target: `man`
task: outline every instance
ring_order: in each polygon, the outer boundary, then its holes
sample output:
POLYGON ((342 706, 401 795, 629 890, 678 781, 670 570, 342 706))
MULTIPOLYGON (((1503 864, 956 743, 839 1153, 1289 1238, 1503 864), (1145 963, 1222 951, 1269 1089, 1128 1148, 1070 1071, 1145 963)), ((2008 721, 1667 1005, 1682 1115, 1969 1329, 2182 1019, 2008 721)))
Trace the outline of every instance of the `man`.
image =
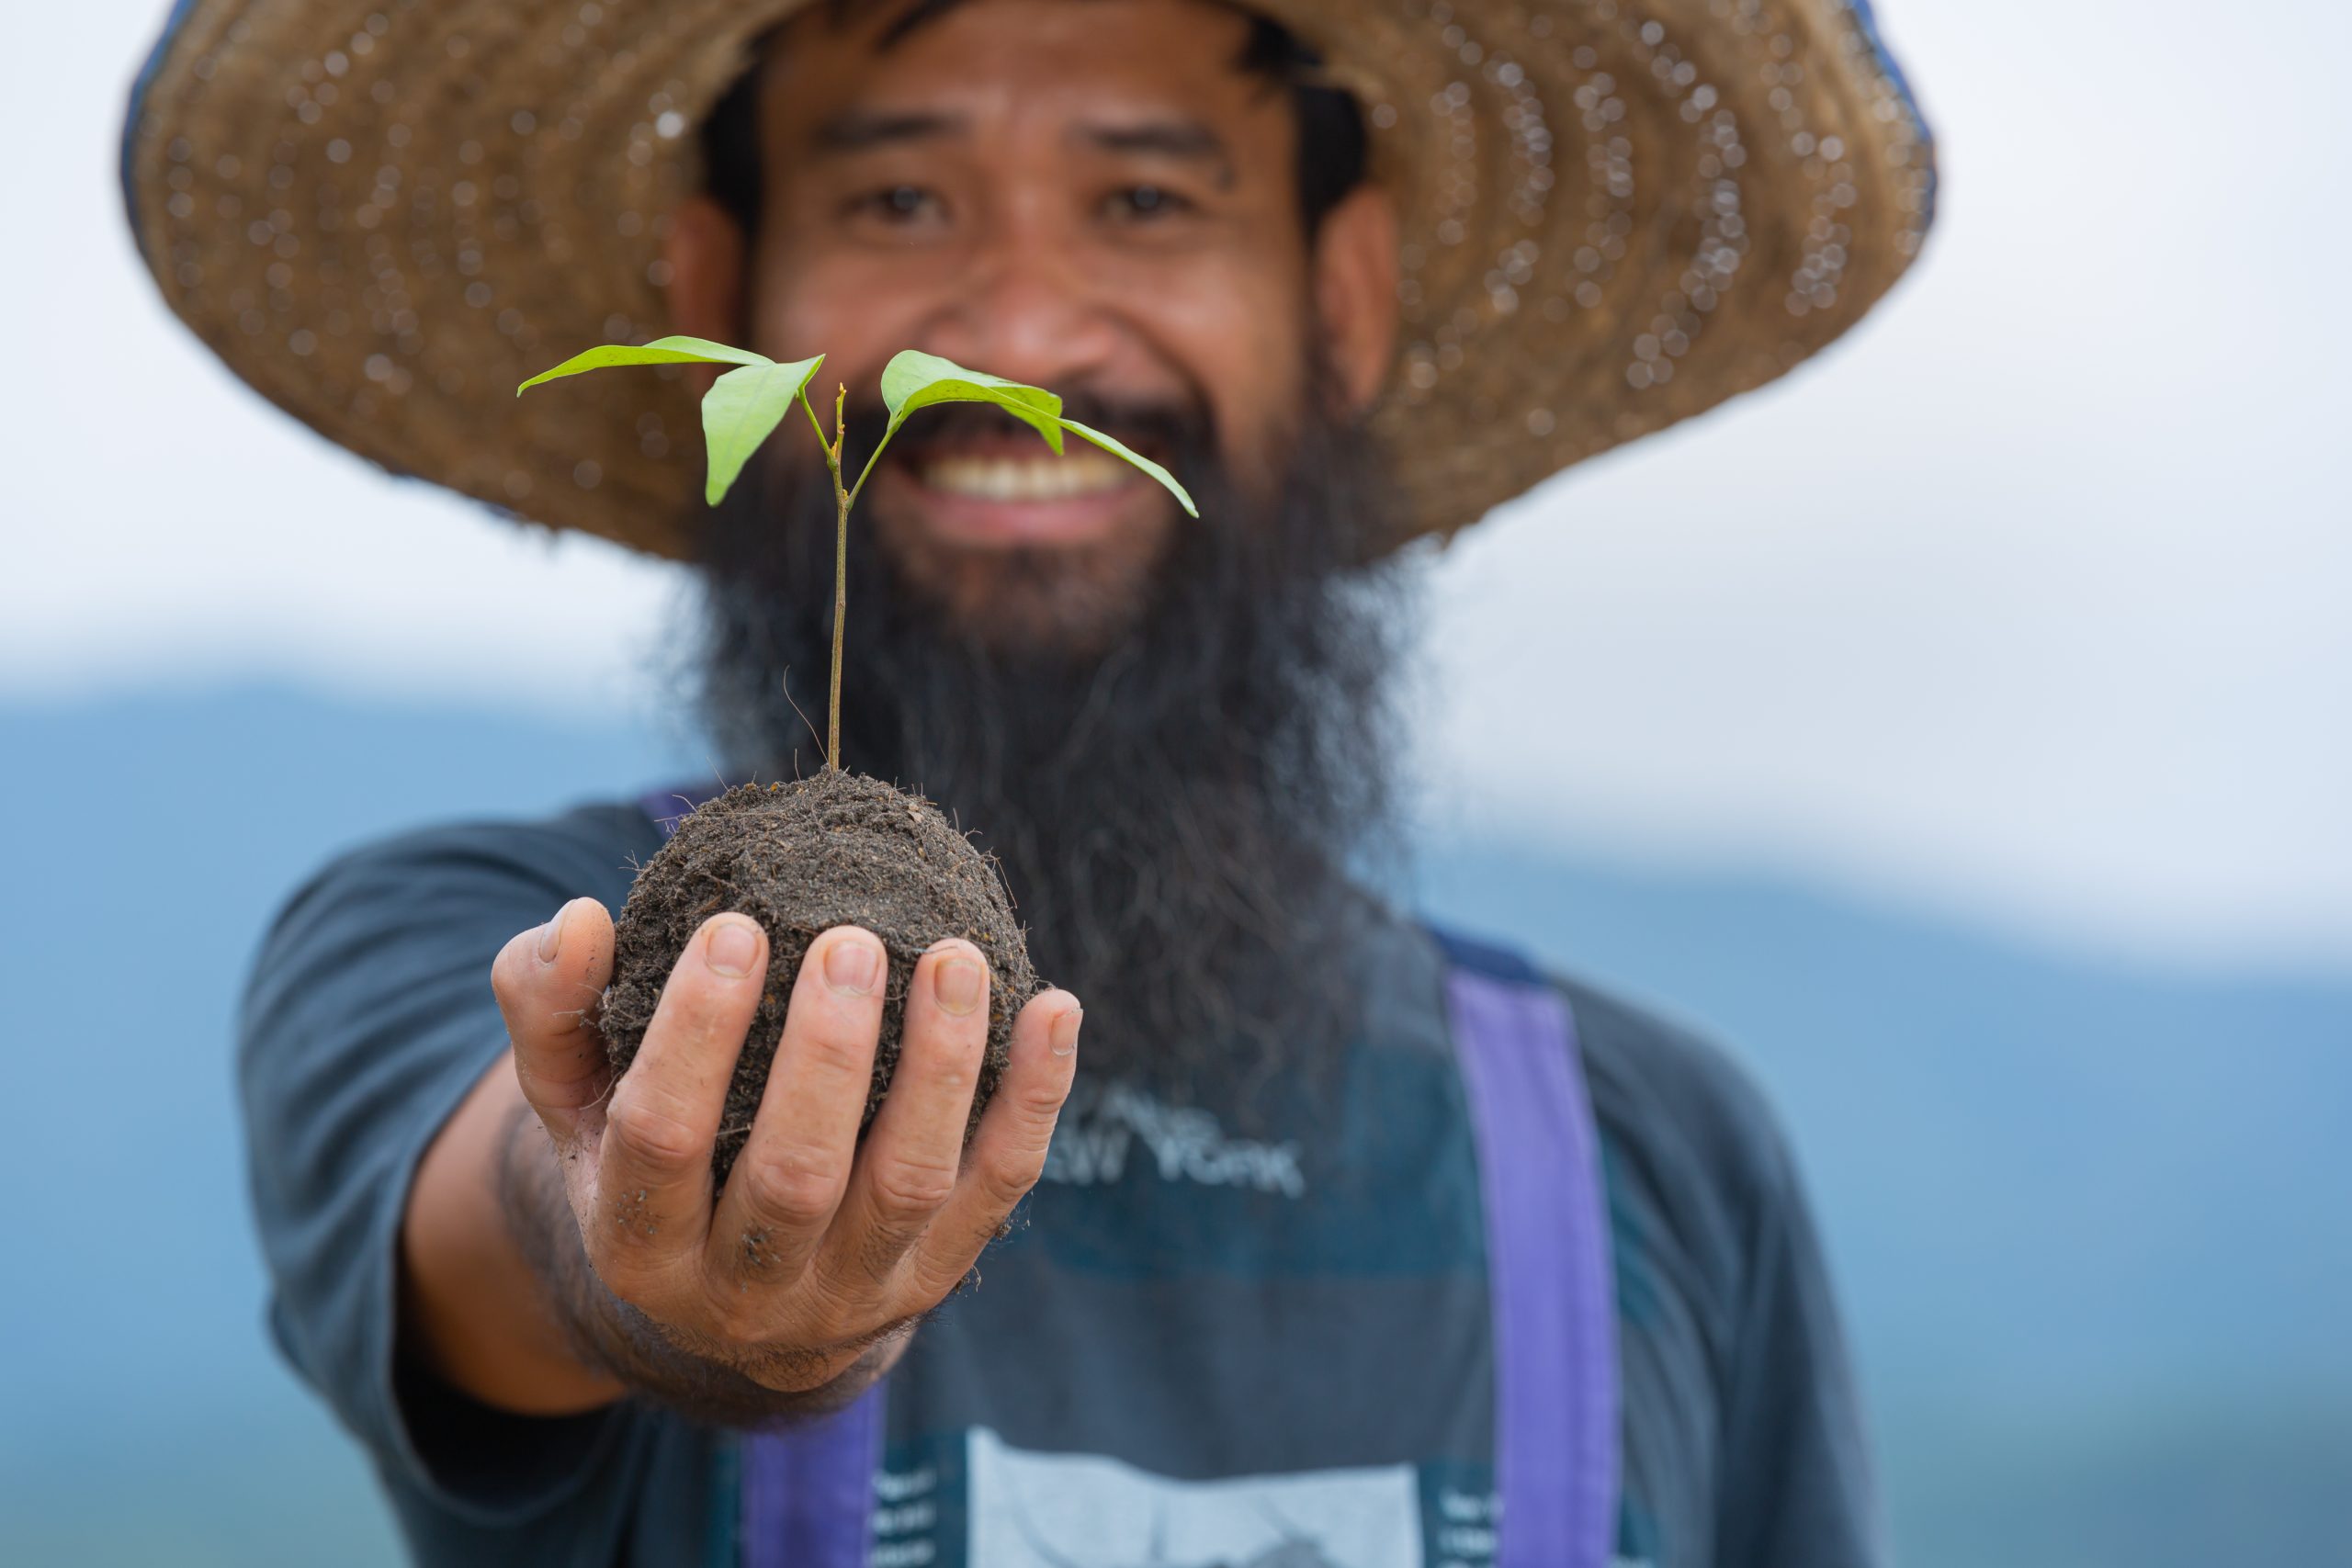
POLYGON ((767 977, 767 933, 718 910, 680 958, 632 1068, 615 1078, 594 1027, 628 877, 687 800, 424 832, 345 857, 295 897, 264 946, 243 1023, 243 1083, 278 1340, 373 1454, 418 1557, 442 1562, 1841 1564, 1879 1561, 1871 1492, 1836 1320, 1792 1166, 1754 1093, 1712 1050, 1591 990, 1419 929, 1356 881, 1382 849, 1394 745, 1382 705, 1415 535, 1448 533, 1558 468, 1776 376, 1847 327, 1908 263, 1931 206, 1929 146, 1866 17, 1828 1, 1228 6, 1215 0, 854 0, 798 5, 212 1, 182 7, 137 89, 124 164, 141 246, 175 308, 255 387, 354 450, 524 515, 701 562, 707 589, 700 698, 739 777, 810 765, 788 682, 809 691, 829 631, 830 501, 806 452, 775 441, 717 512, 692 503, 691 385, 607 376, 514 402, 516 382, 594 340, 681 331, 825 363, 851 393, 851 447, 875 440, 878 368, 909 346, 1042 386, 1184 477, 1204 516, 1183 525, 1155 486, 964 412, 924 416, 878 470, 855 534, 843 761, 933 795, 1001 854, 1049 987, 1019 1015, 1004 1081, 966 1141, 990 976, 970 943, 943 942, 905 975, 858 929, 826 932, 797 976, 769 1093, 723 1186, 709 1175, 726 1081, 767 977), (857 1135, 885 987, 907 992, 901 1062, 870 1134, 857 1135))

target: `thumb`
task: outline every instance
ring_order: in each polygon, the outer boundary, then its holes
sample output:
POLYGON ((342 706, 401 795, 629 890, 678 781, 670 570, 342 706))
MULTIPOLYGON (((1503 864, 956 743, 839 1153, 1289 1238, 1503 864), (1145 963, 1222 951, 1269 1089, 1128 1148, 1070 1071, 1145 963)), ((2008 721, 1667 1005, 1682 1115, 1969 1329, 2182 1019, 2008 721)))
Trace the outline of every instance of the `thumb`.
POLYGON ((602 1039, 588 1020, 610 976, 614 939, 611 917, 599 902, 583 897, 565 904, 546 925, 516 934, 502 950, 492 967, 492 984, 509 1034, 522 1093, 560 1146, 574 1142, 596 1114, 611 1077, 602 1039))

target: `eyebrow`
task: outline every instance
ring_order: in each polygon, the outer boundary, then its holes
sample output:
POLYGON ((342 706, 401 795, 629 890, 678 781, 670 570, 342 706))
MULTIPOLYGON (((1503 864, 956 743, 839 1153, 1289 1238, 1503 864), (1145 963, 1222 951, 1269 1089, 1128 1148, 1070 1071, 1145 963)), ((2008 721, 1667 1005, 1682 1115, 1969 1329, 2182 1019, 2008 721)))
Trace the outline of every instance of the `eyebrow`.
MULTIPOLYGON (((1070 129, 1069 140, 1091 149, 1113 153, 1151 155, 1214 165, 1219 184, 1229 186, 1235 177, 1232 160, 1225 141, 1210 127, 1187 118, 1122 124, 1082 123, 1070 129)), ((820 124, 812 137, 815 150, 828 154, 847 154, 903 143, 961 138, 969 133, 969 121, 961 115, 920 110, 894 111, 852 109, 820 124)))
POLYGON ((812 141, 817 151, 829 153, 852 153, 899 143, 960 137, 968 131, 968 123, 962 116, 925 111, 895 112, 850 110, 819 125, 812 141))
POLYGON ((1187 118, 1114 125, 1082 124, 1071 129, 1070 139, 1094 150, 1117 153, 1154 155, 1215 165, 1219 184, 1229 186, 1234 178, 1232 160, 1225 141, 1209 126, 1187 118))

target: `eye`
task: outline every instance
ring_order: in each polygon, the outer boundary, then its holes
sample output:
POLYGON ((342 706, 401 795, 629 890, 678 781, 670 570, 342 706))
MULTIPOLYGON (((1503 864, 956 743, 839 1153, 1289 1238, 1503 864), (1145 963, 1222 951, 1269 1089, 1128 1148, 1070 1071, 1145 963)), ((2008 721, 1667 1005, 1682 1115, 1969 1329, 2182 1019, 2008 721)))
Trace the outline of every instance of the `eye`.
POLYGON ((1115 219, 1134 220, 1150 220, 1162 219, 1191 209, 1193 203, 1166 186, 1149 184, 1138 184, 1123 187, 1112 193, 1105 200, 1106 215, 1115 219))
POLYGON ((856 198, 850 204, 852 210, 895 223, 904 223, 940 217, 944 214, 944 203, 936 193, 916 186, 898 185, 870 192, 856 198))

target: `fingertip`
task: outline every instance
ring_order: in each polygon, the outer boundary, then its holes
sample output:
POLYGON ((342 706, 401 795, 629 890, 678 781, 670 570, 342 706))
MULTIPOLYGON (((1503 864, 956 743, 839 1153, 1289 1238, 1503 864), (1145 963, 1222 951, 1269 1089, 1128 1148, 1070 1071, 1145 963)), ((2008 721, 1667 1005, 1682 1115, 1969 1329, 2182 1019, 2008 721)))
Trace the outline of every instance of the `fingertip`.
POLYGON ((552 963, 559 955, 566 920, 575 900, 561 905, 552 917, 537 930, 536 946, 537 956, 543 964, 552 963))
POLYGON ((846 925, 829 928, 810 945, 819 961, 815 966, 830 988, 846 997, 862 998, 876 992, 887 973, 888 953, 880 939, 860 926, 846 925))
POLYGON ((525 1097, 560 1144, 571 1135, 571 1116, 595 1098, 605 1076, 603 1050, 593 1031, 592 1010, 609 974, 612 933, 609 915, 597 900, 583 897, 568 900, 544 924, 517 932, 503 948, 492 967, 492 988, 507 1028, 514 1075, 525 1097))
POLYGON ((1054 1014, 1048 1035, 1049 1051, 1057 1057, 1072 1056, 1077 1049, 1083 1021, 1083 1009, 1075 997, 1068 997, 1068 1005, 1054 1014))
POLYGON ((616 931, 610 913, 596 898, 582 897, 568 901, 557 914, 560 934, 555 956, 543 964, 548 980, 564 986, 566 997, 577 998, 582 991, 600 993, 610 978, 616 931))
POLYGON ((1050 987, 1032 998, 1016 1019, 1012 1044, 1012 1067, 1023 1075, 1041 1072, 1046 1081, 1062 1082, 1072 1075, 1084 1010, 1078 998, 1065 990, 1050 987))
POLYGON ((516 932, 501 949, 490 968, 493 990, 503 1003, 512 997, 529 967, 536 967, 536 943, 538 927, 516 932))
POLYGON ((705 964, 714 973, 730 981, 750 976, 755 966, 763 967, 766 945, 765 932, 759 922, 741 913, 723 912, 707 919, 697 931, 695 942, 705 964))
POLYGON ((945 1014, 957 1019, 972 1016, 986 1000, 991 978, 987 961, 974 942, 952 936, 934 942, 919 960, 916 982, 945 1014))
POLYGON ((1020 1028, 1039 1030, 1057 1046, 1056 1055, 1068 1054, 1063 1044, 1074 1049, 1077 1030, 1083 1015, 1083 1006, 1075 995, 1064 989, 1050 987, 1035 995, 1023 1010, 1018 1021, 1020 1028))
POLYGON ((571 907, 570 902, 559 908, 543 924, 516 932, 501 950, 492 965, 493 987, 503 998, 521 992, 541 979, 560 949, 567 916, 571 907))
POLYGON ((520 934, 509 946, 542 967, 552 967, 562 960, 594 955, 596 950, 611 939, 611 917, 599 901, 584 896, 565 901, 544 924, 520 934))
POLYGON ((569 901, 559 913, 564 919, 568 941, 575 937, 590 941, 609 940, 613 931, 613 918, 609 910, 596 898, 583 896, 569 901))

